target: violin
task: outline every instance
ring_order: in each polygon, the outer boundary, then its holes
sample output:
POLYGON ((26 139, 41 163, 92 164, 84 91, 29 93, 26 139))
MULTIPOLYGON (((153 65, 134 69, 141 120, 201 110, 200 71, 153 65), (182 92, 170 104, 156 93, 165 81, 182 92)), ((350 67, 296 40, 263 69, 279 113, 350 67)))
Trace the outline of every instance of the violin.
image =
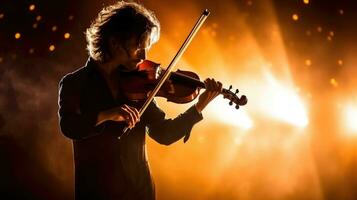
MULTIPOLYGON (((121 76, 119 84, 120 88, 127 100, 135 102, 141 102, 145 101, 150 93, 158 83, 165 71, 165 70, 161 68, 159 64, 149 60, 145 60, 140 63, 135 71, 131 72, 121 72, 126 73, 121 76)), ((205 88, 205 84, 200 81, 199 77, 196 73, 189 71, 178 70, 175 72, 171 72, 169 79, 165 81, 156 95, 167 99, 168 101, 181 104, 193 101, 199 94, 199 89, 205 88)), ((235 108, 238 109, 247 103, 247 99, 245 95, 238 97, 237 94, 239 91, 237 88, 235 92, 231 92, 232 86, 227 89, 222 89, 221 93, 225 99, 229 99, 229 105, 235 104, 235 108)))

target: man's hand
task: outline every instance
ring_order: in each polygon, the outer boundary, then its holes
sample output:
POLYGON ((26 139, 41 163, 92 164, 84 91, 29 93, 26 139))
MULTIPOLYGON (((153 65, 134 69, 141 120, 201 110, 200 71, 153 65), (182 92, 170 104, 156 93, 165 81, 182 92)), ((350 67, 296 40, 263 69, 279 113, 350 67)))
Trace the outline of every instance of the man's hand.
POLYGON ((134 127, 136 123, 140 121, 139 114, 138 110, 135 108, 125 104, 111 109, 100 112, 98 116, 96 125, 101 124, 101 123, 109 120, 116 121, 121 122, 119 121, 124 121, 128 124, 128 128, 130 128, 130 129, 134 127))
POLYGON ((204 81, 206 89, 205 90, 199 97, 198 101, 195 106, 200 114, 202 111, 207 105, 210 102, 217 96, 221 93, 222 89, 222 83, 213 79, 208 78, 204 81))

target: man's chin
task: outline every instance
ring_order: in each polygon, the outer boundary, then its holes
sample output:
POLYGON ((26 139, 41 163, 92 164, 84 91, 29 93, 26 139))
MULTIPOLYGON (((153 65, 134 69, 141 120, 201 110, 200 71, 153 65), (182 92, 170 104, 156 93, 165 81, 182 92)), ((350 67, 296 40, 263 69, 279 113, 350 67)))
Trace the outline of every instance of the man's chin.
POLYGON ((125 72, 129 72, 133 71, 137 69, 137 66, 135 65, 130 66, 126 65, 120 65, 119 68, 119 70, 125 72))

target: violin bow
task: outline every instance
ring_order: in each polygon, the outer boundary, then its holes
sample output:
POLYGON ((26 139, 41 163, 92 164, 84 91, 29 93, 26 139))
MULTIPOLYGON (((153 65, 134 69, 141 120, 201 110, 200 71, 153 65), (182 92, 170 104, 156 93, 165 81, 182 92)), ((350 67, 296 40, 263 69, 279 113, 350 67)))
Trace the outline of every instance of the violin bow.
MULTIPOLYGON (((193 38, 201 27, 204 22, 210 13, 207 8, 205 9, 200 17, 187 37, 177 53, 166 69, 164 73, 156 86, 153 91, 150 92, 148 97, 147 99, 139 111, 139 117, 141 117, 158 92, 162 86, 164 82, 168 79, 170 75, 172 70, 187 48, 188 46, 191 42, 193 38)), ((129 129, 128 127, 125 127, 122 134, 118 137, 119 139, 125 134, 126 134, 129 129)))

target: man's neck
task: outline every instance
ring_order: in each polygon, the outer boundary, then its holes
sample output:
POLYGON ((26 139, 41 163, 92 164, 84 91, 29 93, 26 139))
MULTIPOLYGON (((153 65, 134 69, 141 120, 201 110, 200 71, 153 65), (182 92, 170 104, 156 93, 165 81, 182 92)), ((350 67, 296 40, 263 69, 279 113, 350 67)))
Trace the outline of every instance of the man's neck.
POLYGON ((110 77, 113 75, 115 70, 117 69, 118 65, 117 63, 111 62, 107 62, 105 63, 97 63, 97 67, 98 66, 100 71, 103 73, 104 73, 105 76, 110 77))

